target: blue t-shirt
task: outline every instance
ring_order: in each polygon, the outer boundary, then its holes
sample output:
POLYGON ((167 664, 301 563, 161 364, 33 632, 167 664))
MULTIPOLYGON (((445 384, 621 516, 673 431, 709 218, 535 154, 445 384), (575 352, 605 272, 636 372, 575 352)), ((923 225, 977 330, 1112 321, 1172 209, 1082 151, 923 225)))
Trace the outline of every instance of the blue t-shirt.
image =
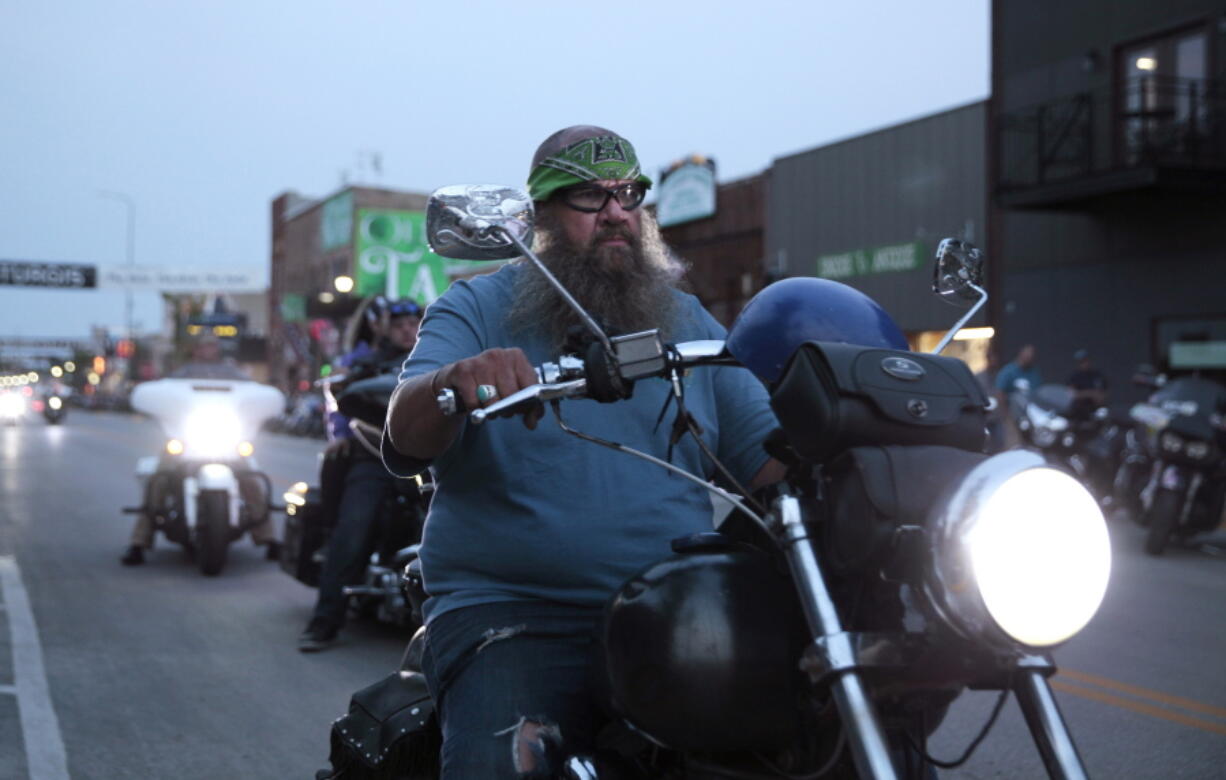
MULTIPOLYGON (((479 426, 466 421, 453 443, 431 463, 436 489, 425 526, 421 555, 424 584, 430 596, 425 606, 427 620, 446 611, 481 603, 538 599, 599 608, 617 587, 643 566, 669 555, 671 539, 711 529, 711 502, 707 490, 638 458, 564 434, 549 408, 535 431, 528 430, 519 418, 489 420, 479 426)), ((415 347, 400 378, 405 380, 491 348, 520 347, 534 366, 557 358, 544 332, 509 334, 504 324, 517 274, 536 271, 514 263, 492 274, 457 282, 427 309, 415 347)), ((745 368, 700 366, 684 378, 686 404, 703 431, 704 440, 742 484, 747 485, 768 459, 761 442, 777 424, 764 387, 745 368)), ((563 418, 570 427, 665 458, 676 405, 657 423, 670 389, 665 379, 639 380, 630 400, 606 405, 585 399, 560 402, 563 418)), ((726 333, 693 296, 677 293, 679 314, 669 340, 723 339, 726 333)), ((688 435, 673 448, 672 464, 709 479, 715 470, 688 435)), ((393 467, 402 462, 393 451, 387 459, 393 467)))
POLYGON ((996 385, 998 389, 1007 394, 1019 389, 1017 386, 1018 380, 1024 380, 1029 383, 1029 390, 1033 393, 1041 384, 1041 374, 1038 368, 1033 364, 1028 368, 1023 368, 1015 362, 1011 362, 1002 367, 996 378, 996 385))

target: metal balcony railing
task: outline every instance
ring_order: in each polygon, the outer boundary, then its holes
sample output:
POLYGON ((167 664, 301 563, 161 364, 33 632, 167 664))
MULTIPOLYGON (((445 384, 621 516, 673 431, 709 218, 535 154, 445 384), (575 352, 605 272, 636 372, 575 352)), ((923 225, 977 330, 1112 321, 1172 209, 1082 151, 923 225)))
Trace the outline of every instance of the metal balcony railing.
POLYGON ((998 186, 1001 191, 1013 191, 1062 182, 1071 182, 1105 173, 1148 167, 1226 169, 1226 90, 1221 82, 1202 79, 1182 79, 1150 75, 1130 79, 1111 91, 1084 92, 1000 116, 998 186))

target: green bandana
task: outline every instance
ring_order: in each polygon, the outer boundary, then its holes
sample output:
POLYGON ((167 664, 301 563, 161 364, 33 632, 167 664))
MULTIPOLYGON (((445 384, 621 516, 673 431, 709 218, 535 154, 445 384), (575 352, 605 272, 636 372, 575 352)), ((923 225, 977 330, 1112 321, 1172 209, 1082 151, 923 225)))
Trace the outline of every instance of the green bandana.
POLYGON ((545 201, 558 189, 588 181, 605 180, 635 180, 643 183, 650 189, 652 180, 641 172, 635 151, 629 141, 616 135, 605 135, 582 140, 545 159, 533 169, 528 180, 529 193, 534 201, 545 201))

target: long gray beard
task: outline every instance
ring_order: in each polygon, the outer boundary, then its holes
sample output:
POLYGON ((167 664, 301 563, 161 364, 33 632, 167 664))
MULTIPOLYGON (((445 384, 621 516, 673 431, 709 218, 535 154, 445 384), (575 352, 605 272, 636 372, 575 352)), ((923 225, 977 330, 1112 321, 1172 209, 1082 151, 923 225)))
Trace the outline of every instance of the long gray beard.
MULTIPOLYGON (((625 248, 608 247, 580 252, 569 246, 559 231, 538 223, 537 238, 538 256, 561 283, 609 335, 659 328, 667 340, 677 312, 676 289, 685 267, 672 255, 659 237, 658 230, 644 215, 642 239, 625 248), (612 251, 626 252, 632 262, 613 268, 600 255, 612 251)), ((513 303, 507 318, 507 326, 513 333, 544 327, 555 351, 574 346, 567 341, 573 330, 581 329, 584 338, 590 335, 580 318, 539 271, 528 263, 516 279, 513 303)))

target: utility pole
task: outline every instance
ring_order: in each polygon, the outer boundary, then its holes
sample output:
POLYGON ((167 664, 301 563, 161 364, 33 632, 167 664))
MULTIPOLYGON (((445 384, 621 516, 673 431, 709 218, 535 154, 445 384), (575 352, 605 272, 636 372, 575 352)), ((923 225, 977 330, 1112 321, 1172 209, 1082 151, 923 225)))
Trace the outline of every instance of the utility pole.
MULTIPOLYGON (((120 201, 126 206, 127 214, 127 228, 126 255, 128 276, 125 286, 125 337, 134 348, 133 317, 133 295, 131 285, 131 276, 135 263, 134 253, 135 247, 135 219, 136 207, 133 198, 126 193, 107 190, 98 190, 97 194, 101 197, 120 201)), ((129 377, 132 371, 129 366, 129 377)))

